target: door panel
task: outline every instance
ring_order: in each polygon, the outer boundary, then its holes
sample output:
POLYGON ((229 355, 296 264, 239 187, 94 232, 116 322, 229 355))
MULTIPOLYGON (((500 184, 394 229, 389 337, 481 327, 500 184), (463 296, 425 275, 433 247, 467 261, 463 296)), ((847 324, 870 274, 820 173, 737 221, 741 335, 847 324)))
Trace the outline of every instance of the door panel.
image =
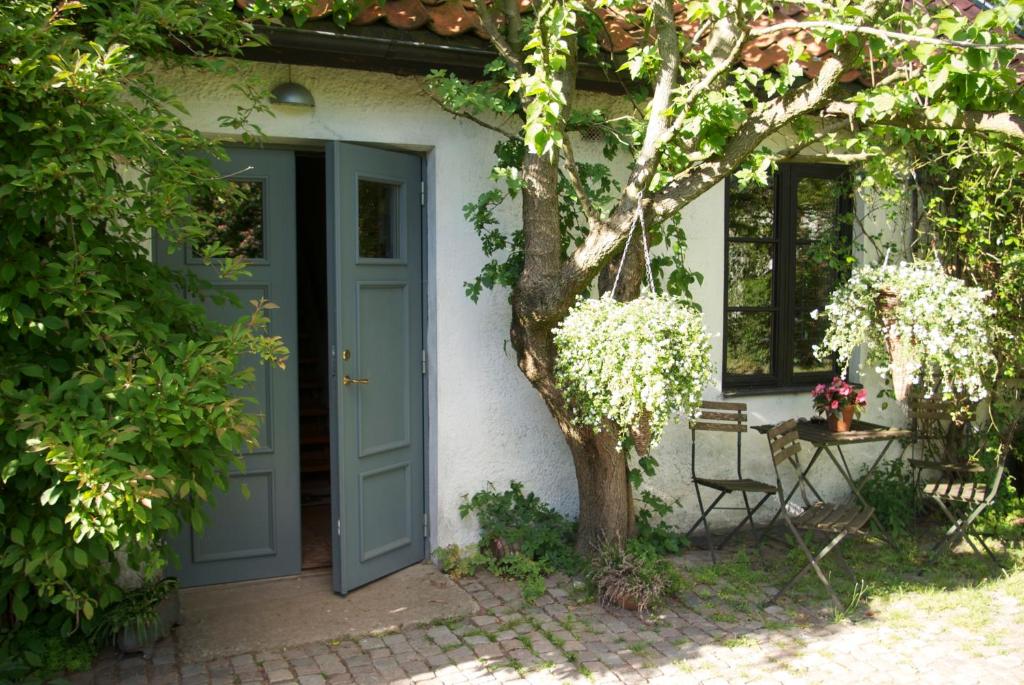
POLYGON ((332 384, 332 443, 335 447, 335 517, 339 522, 335 551, 335 590, 344 592, 422 560, 425 550, 423 522, 424 502, 423 401, 421 359, 423 349, 420 180, 420 160, 412 155, 334 142, 327 150, 330 275, 332 303, 331 344, 334 357, 332 384))
MULTIPOLYGON (((213 161, 214 168, 244 188, 242 201, 231 206, 213 208, 224 213, 217 238, 223 244, 232 246, 235 254, 248 257, 251 276, 229 282, 218 278, 216 266, 205 266, 192 248, 180 249, 170 255, 162 241, 155 241, 155 259, 164 266, 192 271, 210 283, 215 291, 233 294, 241 305, 204 303, 209 318, 226 324, 249 312, 251 300, 264 297, 280 307, 269 311, 270 334, 280 336, 294 356, 285 370, 258 365, 254 383, 243 392, 259 401, 255 410, 264 415, 258 447, 244 455, 246 470, 230 474, 228 491, 211 493, 214 503, 202 535, 187 527, 172 543, 183 564, 176 572, 184 586, 200 585, 295 574, 301 569, 297 365, 294 360, 297 347, 295 223, 295 156, 288 151, 239 149, 230 149, 230 162, 213 161), (241 485, 248 487, 249 497, 243 496, 241 485)), ((255 364, 255 359, 246 359, 243 364, 255 364)))

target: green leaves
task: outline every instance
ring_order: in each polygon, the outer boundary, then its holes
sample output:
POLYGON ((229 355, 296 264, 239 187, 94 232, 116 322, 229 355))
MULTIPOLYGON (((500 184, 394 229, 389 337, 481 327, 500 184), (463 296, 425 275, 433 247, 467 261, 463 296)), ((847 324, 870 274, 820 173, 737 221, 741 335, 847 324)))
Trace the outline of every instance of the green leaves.
MULTIPOLYGON (((226 188, 202 157, 220 155, 218 146, 177 118, 178 102, 154 79, 153 67, 228 70, 208 56, 234 54, 253 39, 252 26, 233 14, 230 2, 197 4, 189 0, 143 0, 131 3, 52 3, 42 0, 13 0, 0 6, 0 167, 0 368, 6 370, 0 381, 0 603, 17 619, 16 632, 40 629, 58 637, 99 616, 117 596, 115 550, 135 569, 150 577, 167 565, 166 541, 183 521, 199 520, 209 490, 223 486, 242 449, 257 437, 259 422, 243 395, 253 373, 237 363, 245 356, 283 365, 287 350, 267 332, 266 302, 258 301, 232 325, 213 324, 182 293, 198 298, 203 285, 155 266, 144 245, 155 235, 200 244, 213 227, 212 219, 192 198, 226 188)), ((244 128, 244 115, 231 122, 244 128)))

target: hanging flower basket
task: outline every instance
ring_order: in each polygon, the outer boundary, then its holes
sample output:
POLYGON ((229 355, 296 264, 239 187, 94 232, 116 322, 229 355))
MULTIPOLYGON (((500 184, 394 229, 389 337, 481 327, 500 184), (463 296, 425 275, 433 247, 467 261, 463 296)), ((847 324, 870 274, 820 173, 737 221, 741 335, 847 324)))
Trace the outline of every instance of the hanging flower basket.
POLYGON ((845 374, 855 349, 865 343, 868 362, 874 364, 879 373, 890 378, 897 400, 904 400, 914 384, 939 388, 942 394, 977 401, 986 395, 986 387, 992 380, 996 366, 992 351, 991 308, 987 303, 988 292, 970 286, 950 275, 935 261, 876 266, 865 266, 855 271, 850 280, 836 289, 825 309, 828 325, 823 341, 814 351, 819 359, 826 360, 835 355, 845 374))
POLYGON ((679 298, 646 292, 634 300, 622 303, 608 296, 597 299, 580 299, 554 332, 557 355, 555 371, 557 383, 573 407, 577 421, 601 430, 614 426, 621 441, 632 440, 639 454, 646 454, 659 440, 667 421, 683 412, 689 414, 695 410, 712 375, 709 338, 700 312, 693 304, 679 298))

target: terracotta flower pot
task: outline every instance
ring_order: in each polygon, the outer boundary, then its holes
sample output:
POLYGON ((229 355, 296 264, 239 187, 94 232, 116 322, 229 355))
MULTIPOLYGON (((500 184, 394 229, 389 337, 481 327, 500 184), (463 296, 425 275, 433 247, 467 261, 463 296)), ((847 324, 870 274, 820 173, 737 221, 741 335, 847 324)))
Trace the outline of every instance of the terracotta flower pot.
POLYGON ((847 432, 851 430, 854 417, 854 411, 855 407, 852 405, 842 407, 842 415, 838 416, 833 413, 829 413, 827 419, 827 425, 829 430, 833 432, 847 432))

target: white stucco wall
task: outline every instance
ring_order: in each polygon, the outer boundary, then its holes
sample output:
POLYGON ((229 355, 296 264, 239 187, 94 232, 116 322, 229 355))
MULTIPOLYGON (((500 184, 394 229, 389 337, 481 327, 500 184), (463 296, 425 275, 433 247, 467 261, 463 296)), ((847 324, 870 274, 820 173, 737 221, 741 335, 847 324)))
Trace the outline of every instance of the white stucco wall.
MULTIPOLYGON (((275 107, 275 117, 261 115, 255 118, 271 142, 291 145, 330 140, 370 143, 423 152, 427 162, 427 290, 429 373, 428 408, 429 446, 428 484, 432 547, 475 540, 475 524, 460 520, 457 509, 463 495, 483 489, 490 481, 502 488, 514 478, 565 513, 576 512, 577 494, 571 459, 560 434, 540 400, 519 371, 507 340, 510 317, 506 292, 485 292, 476 305, 465 296, 463 284, 475 276, 484 259, 477 240, 460 207, 491 187, 488 177, 496 134, 443 113, 423 92, 420 79, 374 73, 294 66, 290 78, 308 87, 316 99, 315 110, 275 107)), ((694 290, 714 339, 714 359, 720 360, 723 322, 723 188, 719 185, 684 210, 683 223, 688 232, 690 267, 704 273, 705 283, 694 290)), ((670 426, 656 453, 662 468, 651 488, 666 498, 683 500, 674 522, 688 526, 697 514, 690 476, 689 432, 684 425, 670 426)), ((177 90, 189 112, 188 121, 209 134, 226 134, 217 125, 218 117, 233 113, 240 98, 225 78, 167 75, 165 80, 177 90)), ((794 394, 727 398, 749 403, 751 425, 811 415, 808 395, 794 394)), ((752 431, 744 436, 747 476, 770 479, 771 470, 765 438, 752 431)), ((269 89, 290 75, 285 65, 250 64, 245 66, 269 89)), ((730 469, 734 443, 730 434, 709 442, 706 458, 723 458, 723 466, 730 469)), ((837 475, 825 469, 819 472, 830 494, 844 491, 837 475)), ((705 397, 723 400, 718 379, 705 397)), ((516 222, 517 207, 504 208, 510 227, 516 222)), ((868 420, 881 418, 876 406, 867 413, 868 420)))

